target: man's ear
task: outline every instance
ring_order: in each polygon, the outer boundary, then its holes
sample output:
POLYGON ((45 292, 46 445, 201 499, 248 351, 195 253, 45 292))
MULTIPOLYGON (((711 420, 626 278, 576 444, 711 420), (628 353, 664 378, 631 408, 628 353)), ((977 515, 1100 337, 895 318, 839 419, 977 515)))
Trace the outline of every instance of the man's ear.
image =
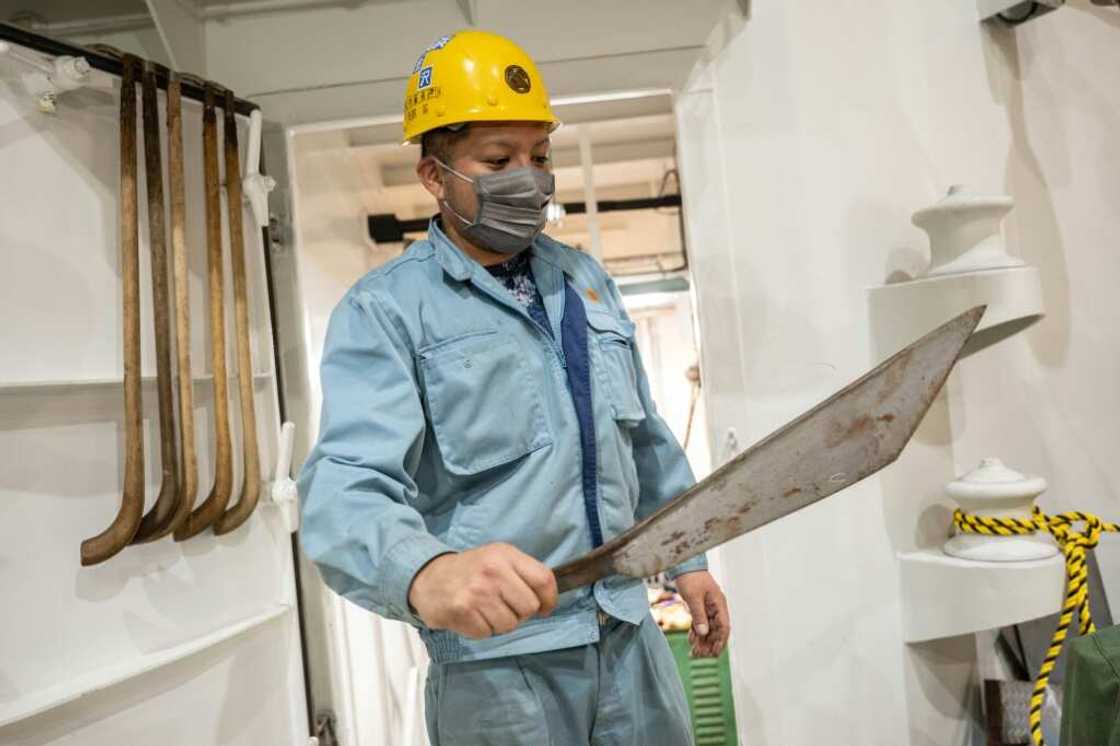
POLYGON ((426 156, 418 161, 416 169, 417 176, 423 185, 435 199, 441 200, 445 199, 443 177, 443 171, 433 156, 426 156))

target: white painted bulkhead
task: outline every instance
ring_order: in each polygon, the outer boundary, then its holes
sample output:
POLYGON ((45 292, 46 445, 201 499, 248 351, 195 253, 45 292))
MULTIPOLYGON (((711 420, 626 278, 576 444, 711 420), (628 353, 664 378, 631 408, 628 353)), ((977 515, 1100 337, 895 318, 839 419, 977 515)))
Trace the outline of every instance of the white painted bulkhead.
MULTIPOLYGON (((1047 478, 1046 510, 1080 509, 1120 518, 1119 478, 1110 470, 1120 439, 1115 417, 1120 350, 1116 293, 1120 142, 1114 134, 1120 103, 1120 12, 1082 0, 1014 30, 979 25, 974 2, 733 2, 703 49, 715 2, 706 2, 679 27, 681 45, 670 44, 677 3, 661 3, 645 18, 660 30, 623 33, 632 16, 614 5, 521 3, 516 14, 483 0, 474 4, 479 25, 509 34, 545 58, 541 69, 555 92, 565 96, 672 87, 703 380, 702 447, 715 466, 859 375, 881 357, 867 290, 923 268, 926 236, 909 219, 956 183, 1016 198, 1005 229, 1009 250, 1041 271, 1047 317, 1038 325, 963 362, 902 459, 879 477, 720 549, 719 573, 732 602, 734 689, 742 744, 804 746, 823 742, 926 746, 976 743, 982 654, 972 633, 907 643, 900 554, 940 546, 947 534, 950 508, 941 485, 989 455, 1047 478)), ((122 461, 119 387, 89 381, 119 377, 115 97, 84 91, 54 119, 38 119, 13 86, 0 86, 0 289, 4 306, 2 377, 0 389, 0 585, 19 601, 0 626, 0 744, 117 743, 246 744, 306 744, 307 730, 289 538, 264 504, 239 534, 129 549, 100 569, 77 567, 77 542, 112 518, 122 461)), ((277 310, 303 337, 279 352, 305 376, 308 392, 286 382, 303 454, 317 418, 317 363, 329 308, 355 278, 387 258, 366 237, 363 175, 335 121, 350 116, 390 132, 412 50, 464 22, 458 2, 290 3, 290 12, 247 13, 206 1, 204 56, 209 75, 260 101, 269 118, 304 127, 286 165, 297 214, 276 270, 295 289, 298 306, 277 310), (304 37, 335 38, 314 67, 304 37)), ((406 730, 410 677, 424 659, 401 624, 380 624, 335 596, 323 595, 313 646, 327 649, 330 698, 345 746, 392 743, 406 730)), ((261 440, 272 454, 278 417, 261 265, 250 263, 261 440)), ((208 365, 202 253, 193 261, 196 365, 208 365)), ((1106 538, 1098 554, 1111 598, 1120 598, 1120 541, 1106 538)), ((159 452, 153 386, 146 385, 146 453, 159 452)), ((188 148, 189 188, 201 194, 198 143, 188 148)), ((194 198, 191 234, 201 240, 200 203, 194 198)), ((151 337, 144 340, 146 373, 154 372, 151 337)), ((246 213, 246 242, 261 241, 246 213)), ((411 746, 424 741, 416 720, 411 746)))
MULTIPOLYGON (((263 494, 257 509, 239 529, 219 538, 208 531, 179 544, 167 538, 126 549, 100 565, 80 567, 78 545, 110 524, 120 505, 124 452, 120 254, 118 242, 118 80, 95 72, 90 89, 66 95, 53 115, 41 113, 20 86, 18 64, 0 56, 0 350, 0 586, 5 596, 0 631, 0 742, 6 746, 153 744, 243 746, 307 743, 308 731, 291 540, 280 513, 263 494)), ((183 117, 196 434, 199 462, 199 503, 213 485, 213 404, 207 305, 200 104, 184 100, 183 117)), ((261 235, 247 209, 244 218, 256 414, 263 478, 271 479, 280 425, 261 235)), ((147 508, 153 504, 161 479, 145 193, 140 135, 140 264, 144 439, 147 508)), ((239 496, 241 466, 232 285, 226 240, 226 322, 234 449, 234 500, 239 496)), ((241 120, 240 144, 245 158, 248 125, 241 120)))
MULTIPOLYGON (((1041 270, 1047 317, 1034 327, 963 361, 897 465, 825 502, 726 545, 722 560, 731 573, 735 694, 743 743, 800 746, 822 742, 926 746, 975 743, 980 735, 977 646, 971 633, 910 645, 903 640, 899 552, 938 547, 947 537, 951 508, 941 486, 991 454, 1051 482, 1040 503, 1048 511, 1082 509, 1115 520, 1120 513, 1120 476, 1111 468, 1120 440, 1115 417, 1120 349, 1115 292, 1119 147, 1116 141, 1120 15, 1080 0, 1015 30, 980 26, 973 2, 755 3, 749 21, 733 14, 714 35, 709 54, 676 100, 682 180, 698 307, 711 443, 717 449, 732 428, 745 446, 856 377, 889 351, 877 351, 867 293, 894 273, 916 274, 928 259, 924 233, 910 223, 911 212, 935 202, 955 182, 1017 200, 1005 228, 1010 251, 1041 270)), ((1106 537, 1097 553, 1112 600, 1120 597, 1120 544, 1106 537)), ((943 588, 937 603, 952 606, 959 597, 943 588)), ((1061 588, 1036 588, 1057 604, 1061 588)))

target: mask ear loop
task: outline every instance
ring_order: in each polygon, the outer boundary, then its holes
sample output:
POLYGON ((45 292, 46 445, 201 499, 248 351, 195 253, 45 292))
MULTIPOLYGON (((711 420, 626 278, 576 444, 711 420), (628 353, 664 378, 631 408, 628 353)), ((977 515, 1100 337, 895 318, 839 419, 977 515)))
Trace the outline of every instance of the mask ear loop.
POLYGON ((463 174, 445 163, 439 158, 433 155, 432 157, 434 161, 446 170, 457 176, 468 183, 474 185, 475 180, 463 174))
POLYGON ((473 225, 473 221, 469 220, 462 215, 445 199, 441 200, 442 204, 458 219, 466 226, 473 225))
MULTIPOLYGON (((454 169, 435 156, 432 156, 434 161, 441 167, 467 182, 473 185, 475 181, 454 169)), ((446 208, 466 226, 471 226, 474 222, 466 218, 454 208, 446 198, 440 201, 446 208)))

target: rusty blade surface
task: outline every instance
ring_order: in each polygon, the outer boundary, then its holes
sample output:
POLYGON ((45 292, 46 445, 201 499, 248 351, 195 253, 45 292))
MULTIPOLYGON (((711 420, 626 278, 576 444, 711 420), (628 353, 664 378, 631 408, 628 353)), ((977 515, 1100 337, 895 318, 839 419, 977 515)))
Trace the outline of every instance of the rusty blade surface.
POLYGON ((620 536, 583 557, 554 569, 561 593, 615 573, 636 577, 650 576, 731 539, 801 509, 843 489, 882 469, 898 457, 936 396, 984 312, 983 306, 971 309, 918 340, 830 398, 768 436, 620 536))

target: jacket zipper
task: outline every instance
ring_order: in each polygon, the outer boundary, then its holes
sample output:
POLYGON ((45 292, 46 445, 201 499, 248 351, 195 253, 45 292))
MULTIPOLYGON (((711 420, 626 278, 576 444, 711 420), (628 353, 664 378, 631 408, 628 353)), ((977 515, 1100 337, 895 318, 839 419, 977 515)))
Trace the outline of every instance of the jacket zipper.
POLYGON ((535 329, 548 340, 551 349, 554 353, 562 369, 566 371, 567 367, 567 361, 562 349, 553 335, 534 319, 525 308, 511 299, 499 294, 479 283, 475 283, 472 278, 473 284, 493 299, 506 306, 513 309, 532 324, 535 329))

